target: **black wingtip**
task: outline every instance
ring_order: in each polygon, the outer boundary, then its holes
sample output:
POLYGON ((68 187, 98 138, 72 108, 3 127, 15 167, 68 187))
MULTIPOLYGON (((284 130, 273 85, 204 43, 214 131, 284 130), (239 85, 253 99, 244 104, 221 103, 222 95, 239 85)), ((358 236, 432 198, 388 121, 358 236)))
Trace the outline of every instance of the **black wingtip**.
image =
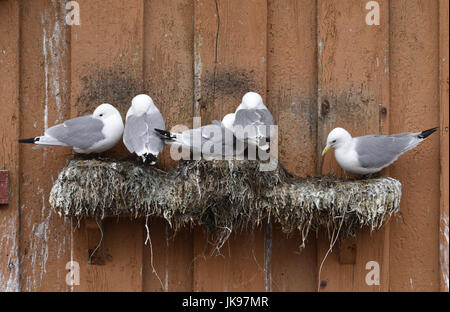
POLYGON ((156 163, 157 159, 157 157, 155 155, 148 153, 144 154, 142 156, 144 164, 154 165, 156 163))
POLYGON ((169 131, 164 130, 155 128, 154 130, 165 139, 172 139, 176 137, 169 132, 169 131))
POLYGON ((29 138, 25 139, 19 139, 18 142, 21 143, 27 143, 32 144, 36 142, 37 141, 39 141, 39 138, 29 138))
POLYGON ((424 139, 426 138, 437 130, 438 127, 434 127, 436 128, 432 128, 421 132, 418 136, 419 138, 424 139))

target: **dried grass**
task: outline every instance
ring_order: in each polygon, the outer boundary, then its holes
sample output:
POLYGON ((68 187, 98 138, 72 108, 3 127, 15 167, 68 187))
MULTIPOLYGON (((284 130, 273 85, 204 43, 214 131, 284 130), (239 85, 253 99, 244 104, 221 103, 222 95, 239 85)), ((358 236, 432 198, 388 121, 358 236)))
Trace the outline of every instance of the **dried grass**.
POLYGON ((258 161, 185 161, 178 164, 177 168, 170 172, 166 172, 131 161, 72 160, 61 172, 52 189, 49 200, 51 205, 60 215, 80 218, 98 215, 102 218, 108 216, 129 215, 134 217, 157 216, 165 218, 175 230, 185 226, 204 225, 215 235, 218 247, 230 236, 230 229, 235 230, 251 229, 269 220, 273 220, 281 225, 283 232, 290 233, 298 231, 302 234, 302 246, 310 232, 325 228, 330 239, 335 235, 339 228, 340 237, 345 238, 354 235, 359 228, 366 227, 374 231, 400 209, 401 183, 393 178, 385 177, 361 180, 344 180, 327 176, 320 177, 294 178, 279 165, 275 171, 261 173, 258 161))

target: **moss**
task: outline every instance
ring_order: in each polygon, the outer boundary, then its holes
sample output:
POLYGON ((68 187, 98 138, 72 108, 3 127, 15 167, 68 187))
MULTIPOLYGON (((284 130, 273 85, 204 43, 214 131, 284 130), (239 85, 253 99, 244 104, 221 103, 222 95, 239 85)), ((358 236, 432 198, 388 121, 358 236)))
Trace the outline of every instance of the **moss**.
POLYGON ((399 211, 401 194, 401 183, 393 178, 384 177, 362 180, 344 180, 326 176, 320 177, 294 178, 280 166, 273 172, 259 172, 259 163, 255 161, 190 161, 180 162, 174 171, 167 172, 131 161, 72 160, 61 172, 51 191, 50 204, 61 215, 80 218, 97 215, 102 217, 122 215, 141 216, 157 216, 165 218, 176 231, 180 227, 201 224, 217 234, 217 243, 229 237, 230 230, 253 228, 268 219, 278 222, 285 233, 300 231, 304 242, 310 232, 323 228, 327 229, 329 237, 339 229, 340 237, 354 236, 358 228, 368 227, 372 230, 378 229, 392 214, 399 211))

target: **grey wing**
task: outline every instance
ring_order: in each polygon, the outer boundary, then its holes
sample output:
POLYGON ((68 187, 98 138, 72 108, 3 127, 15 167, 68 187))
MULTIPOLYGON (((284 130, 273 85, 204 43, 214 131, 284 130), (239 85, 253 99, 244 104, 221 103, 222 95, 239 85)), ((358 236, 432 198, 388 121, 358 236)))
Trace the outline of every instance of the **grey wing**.
POLYGON ((268 109, 240 109, 235 113, 235 117, 234 126, 238 125, 244 127, 248 125, 273 125, 274 123, 273 117, 268 109))
MULTIPOLYGON (((251 125, 255 126, 255 133, 250 133, 244 132, 243 136, 236 131, 238 138, 243 139, 249 138, 261 134, 266 138, 270 137, 270 128, 266 127, 274 124, 273 117, 268 109, 239 109, 235 114, 235 120, 233 125, 234 127, 238 126, 243 128, 240 129, 243 129, 247 126, 251 125)), ((248 129, 251 131, 253 129, 248 129)))
POLYGON ((147 141, 147 145, 149 150, 152 154, 156 154, 161 152, 164 147, 164 143, 160 136, 154 131, 155 128, 165 130, 165 123, 162 114, 158 111, 150 114, 146 114, 147 118, 147 122, 150 126, 150 129, 147 141))
POLYGON ((214 134, 220 131, 220 126, 216 125, 206 125, 201 127, 187 130, 182 132, 182 140, 185 145, 190 146, 200 146, 212 139, 218 136, 214 134))
POLYGON ((213 124, 208 125, 201 127, 202 131, 202 152, 212 155, 233 155, 233 146, 234 140, 233 132, 225 128, 221 123, 222 122, 213 121, 213 124))
POLYGON ((87 149, 91 147, 96 143, 106 138, 102 132, 104 124, 101 120, 93 118, 92 116, 82 116, 68 120, 61 124, 52 127, 46 130, 45 134, 52 137, 68 146, 75 147, 81 149, 87 149))
POLYGON ((201 127, 202 131, 202 140, 205 141, 210 140, 214 142, 221 142, 222 140, 222 127, 220 122, 216 123, 214 120, 212 124, 201 127))
POLYGON ((413 133, 404 133, 388 136, 375 135, 365 136, 355 138, 356 141, 355 148, 358 155, 358 160, 361 166, 365 168, 381 168, 387 166, 398 158, 402 154, 417 145, 419 141, 413 133))
POLYGON ((133 153, 134 152, 139 155, 146 153, 150 153, 156 155, 163 150, 164 144, 160 137, 155 133, 154 128, 165 130, 165 126, 164 121, 160 113, 154 113, 152 114, 144 114, 140 116, 131 115, 127 118, 123 137, 123 141, 128 150, 133 153))
POLYGON ((222 154, 225 156, 236 156, 236 137, 235 137, 233 132, 227 128, 223 126, 221 127, 222 131, 222 154))
POLYGON ((144 151, 145 148, 146 134, 148 131, 148 127, 145 118, 145 114, 139 117, 132 115, 128 116, 125 126, 123 137, 123 141, 128 150, 132 153, 134 152, 138 154, 144 151))

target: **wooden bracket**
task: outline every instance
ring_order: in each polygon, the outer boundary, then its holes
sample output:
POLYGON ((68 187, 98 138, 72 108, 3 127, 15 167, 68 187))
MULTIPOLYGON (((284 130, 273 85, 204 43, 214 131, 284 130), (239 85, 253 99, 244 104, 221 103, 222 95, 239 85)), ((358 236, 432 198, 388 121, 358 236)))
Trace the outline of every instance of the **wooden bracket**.
POLYGON ((339 243, 339 262, 342 264, 354 264, 356 263, 356 259, 357 245, 355 236, 344 240, 339 243))
POLYGON ((85 219, 85 226, 87 238, 88 248, 88 264, 95 265, 105 265, 105 258, 103 246, 104 235, 103 231, 104 227, 103 220, 93 218, 85 219))
POLYGON ((5 205, 9 203, 9 175, 7 170, 0 170, 0 204, 5 204, 5 205))

